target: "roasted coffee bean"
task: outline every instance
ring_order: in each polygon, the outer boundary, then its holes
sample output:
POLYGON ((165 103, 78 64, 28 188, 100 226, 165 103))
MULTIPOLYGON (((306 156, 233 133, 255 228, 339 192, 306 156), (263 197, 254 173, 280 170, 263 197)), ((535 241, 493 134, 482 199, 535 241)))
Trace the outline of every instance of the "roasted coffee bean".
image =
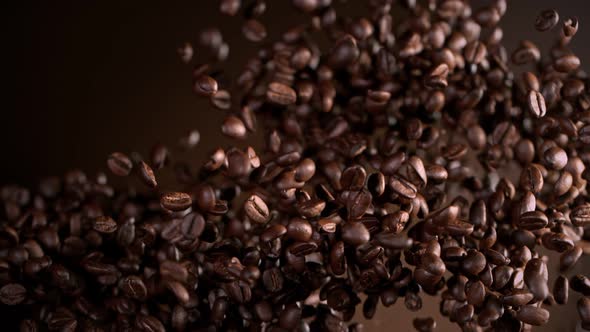
POLYGON ((486 260, 483 254, 479 252, 474 250, 469 250, 462 263, 462 267, 464 271, 470 274, 475 275, 479 274, 485 268, 486 264, 486 260))
POLYGON ((8 283, 0 288, 0 302, 10 306, 17 305, 21 303, 26 299, 27 295, 27 291, 22 285, 15 283, 8 283))
POLYGON ((546 107, 545 100, 543 96, 540 92, 534 90, 530 90, 528 94, 528 106, 531 113, 534 117, 539 118, 544 117, 546 113, 546 107))
POLYGON ((555 59, 553 64, 555 69, 560 72, 570 72, 576 70, 580 65, 580 61, 578 57, 572 54, 567 54, 569 55, 564 55, 556 59, 555 59))
POLYGON ((578 29, 578 20, 576 17, 572 17, 564 20, 563 27, 563 33, 565 37, 569 37, 569 38, 573 37, 576 33, 578 29))
POLYGON ((520 186, 525 190, 530 191, 533 193, 537 193, 541 191, 543 187, 544 183, 543 176, 539 168, 535 165, 530 165, 522 170, 520 177, 520 186))
POLYGON ((270 219, 271 216, 268 208, 266 204, 260 197, 256 195, 252 195, 244 204, 244 210, 249 219, 250 219, 256 223, 263 224, 267 223, 270 219))
POLYGON ((232 104, 232 97, 230 93, 228 91, 224 90, 218 90, 218 91, 211 95, 209 98, 211 105, 218 109, 223 110, 227 110, 231 108, 232 104))
POLYGON ((513 63, 517 65, 521 65, 533 62, 538 62, 540 59, 540 52, 536 45, 529 41, 523 41, 520 45, 512 54, 511 58, 513 63))
POLYGON ((239 10, 241 5, 241 0, 222 0, 220 3, 219 7, 219 11, 224 14, 227 15, 231 16, 235 16, 239 10))
POLYGON ((242 32, 245 38, 253 42, 259 42, 265 39, 267 35, 266 27, 258 21, 254 19, 250 19, 245 22, 242 28, 242 32))
POLYGON ((93 225, 93 229, 100 233, 104 233, 108 234, 113 233, 117 230, 117 223, 111 218, 107 216, 101 216, 94 219, 93 225))
POLYGON ((138 166, 138 170, 140 178, 148 187, 152 188, 156 188, 157 186, 157 182, 153 171, 152 168, 143 161, 140 161, 140 162, 138 166))
POLYGON ((266 93, 266 97, 269 102, 283 106, 286 106, 295 103, 297 98, 296 93, 292 88, 284 84, 277 82, 273 82, 268 85, 266 93))
POLYGON ((277 268, 272 268, 265 271, 262 276, 263 283, 265 288, 270 292, 276 292, 280 291, 283 287, 283 283, 284 279, 281 271, 277 268))
POLYGON ((210 97, 214 95, 218 92, 218 82, 214 79, 208 75, 202 74, 195 78, 193 84, 193 90, 197 95, 205 97, 210 97))
POLYGON ((356 246, 366 243, 370 240, 370 234, 366 227, 360 222, 353 221, 345 223, 342 227, 342 238, 345 243, 356 246))
POLYGON ((590 296, 590 279, 583 275, 576 275, 572 277, 570 281, 571 289, 586 296, 590 296))
POLYGON ((142 280, 138 277, 134 276, 129 276, 121 281, 121 289, 125 295, 133 299, 137 299, 139 300, 144 299, 147 295, 147 289, 145 285, 142 280))
POLYGON ((435 320, 430 317, 426 317, 428 318, 415 318, 413 321, 413 325, 416 330, 420 332, 431 332, 435 330, 437 325, 435 320))
POLYGON ((584 226, 590 223, 590 204, 583 204, 578 206, 571 210, 570 215, 571 222, 576 226, 584 226))
POLYGON ((548 220, 544 213, 537 211, 530 211, 522 214, 519 219, 518 224, 520 228, 527 230, 536 230, 541 229, 547 226, 548 220))
POLYGON ((411 183, 407 180, 401 177, 395 176, 391 176, 389 180, 389 185, 394 192, 405 198, 412 199, 416 197, 417 192, 417 188, 411 183))
POLYGON ((524 323, 536 326, 545 325, 548 321, 550 316, 549 311, 543 308, 537 307, 533 305, 527 305, 520 308, 515 317, 524 323))
POLYGON ((244 124, 241 119, 236 116, 231 115, 226 117, 222 125, 221 130, 223 134, 229 137, 237 139, 242 139, 246 137, 247 133, 246 128, 244 124))
POLYGON ((124 154, 119 152, 115 152, 110 155, 107 161, 107 165, 113 174, 120 176, 128 176, 130 173, 133 167, 132 161, 124 154))
POLYGON ((551 29, 556 26, 559 20, 559 15, 555 10, 551 9, 547 9, 539 13, 535 21, 535 28, 539 31, 546 31, 551 29))
POLYGON ((567 250, 561 254, 560 259, 560 271, 566 271, 572 268, 577 262, 581 256, 583 252, 582 248, 578 246, 574 246, 573 248, 567 250))
POLYGON ((179 192, 171 192, 163 195, 160 199, 160 203, 162 207, 171 211, 182 211, 188 209, 192 204, 192 200, 191 196, 185 193, 179 192))
POLYGON ((567 304, 569 295, 569 281, 565 276, 561 275, 555 280, 553 290, 553 294, 555 301, 559 304, 567 304))
POLYGON ((590 322, 590 301, 587 297, 583 297, 578 300, 577 305, 577 309, 579 316, 583 323, 585 323, 590 322))
POLYGON ((288 236, 296 241, 303 241, 301 242, 309 241, 311 238, 313 233, 313 229, 310 223, 306 220, 297 218, 298 219, 292 219, 287 226, 286 230, 287 236, 288 236))

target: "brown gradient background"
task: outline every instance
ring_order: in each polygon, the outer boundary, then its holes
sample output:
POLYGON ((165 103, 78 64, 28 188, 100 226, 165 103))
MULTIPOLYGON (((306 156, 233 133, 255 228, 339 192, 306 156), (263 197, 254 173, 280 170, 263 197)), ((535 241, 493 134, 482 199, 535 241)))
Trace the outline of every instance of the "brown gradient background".
MULTIPOLYGON (((182 65, 174 51, 185 41, 195 42, 198 31, 205 27, 220 26, 226 41, 231 45, 229 61, 224 64, 229 73, 236 72, 245 56, 253 53, 254 45, 245 41, 240 35, 240 25, 243 19, 222 17, 217 12, 218 0, 137 1, 93 0, 64 1, 20 1, 18 5, 2 3, 1 14, 4 34, 2 51, 3 79, 6 84, 0 111, 0 184, 15 183, 33 185, 41 176, 62 174, 70 168, 79 168, 92 174, 104 169, 106 155, 116 150, 146 154, 154 141, 172 144, 186 131, 197 128, 201 133, 201 144, 188 156, 196 160, 213 146, 229 144, 218 131, 222 113, 191 94, 190 66, 182 65)), ((539 33, 534 30, 533 23, 538 8, 556 8, 562 17, 576 15, 580 20, 580 30, 572 45, 588 70, 590 23, 590 3, 585 0, 550 1, 520 0, 509 2, 508 12, 501 22, 508 51, 513 50, 519 39, 530 39, 546 47, 558 32, 539 33)), ((424 309, 417 313, 407 312, 401 298, 395 306, 385 309, 380 305, 375 320, 365 323, 368 331, 412 331, 410 319, 438 312, 438 301, 425 299, 424 309)), ((269 8, 261 20, 269 26, 281 30, 301 16, 284 0, 268 0, 269 8)), ((576 295, 570 293, 570 305, 552 309, 552 323, 539 331, 573 331, 577 318, 575 307, 576 295)), ((343 7, 350 13, 365 13, 360 1, 351 1, 343 7)), ((446 318, 438 318, 439 331, 457 331, 457 327, 448 323, 446 318)), ((197 59, 204 60, 197 48, 197 59)), ((557 270, 552 266, 551 272, 554 278, 557 270)), ((578 266, 577 272, 590 269, 578 266)), ((584 258, 584 266, 590 261, 584 258)))

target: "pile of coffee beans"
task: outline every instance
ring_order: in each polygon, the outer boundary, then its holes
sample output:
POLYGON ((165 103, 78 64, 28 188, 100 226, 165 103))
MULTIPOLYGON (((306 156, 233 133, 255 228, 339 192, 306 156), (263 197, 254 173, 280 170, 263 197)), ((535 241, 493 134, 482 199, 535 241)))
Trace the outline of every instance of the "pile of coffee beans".
MULTIPOLYGON (((113 176, 139 178, 146 190, 113 188, 103 173, 92 179, 79 170, 42 181, 36 191, 17 186, 3 186, 0 237, 0 302, 22 331, 311 331, 361 331, 363 325, 350 322, 358 309, 370 320, 379 304, 389 307, 399 299, 411 312, 421 310, 423 294, 439 295, 441 313, 465 331, 526 331, 549 322, 548 306, 568 303, 570 289, 582 295, 577 303, 581 327, 590 330, 590 278, 569 272, 581 256, 590 237, 590 206, 586 184, 590 176, 590 96, 579 58, 567 48, 579 27, 576 17, 560 18, 555 10, 545 10, 529 22, 554 42, 546 56, 533 42, 524 40, 510 55, 502 44, 503 30, 497 25, 507 10, 507 0, 494 0, 479 9, 462 0, 417 1, 367 0, 367 17, 339 16, 335 0, 292 0, 293 9, 309 16, 273 41, 263 23, 268 1, 221 0, 220 11, 227 16, 244 15, 242 34, 259 49, 231 84, 218 78, 230 48, 218 29, 202 30, 194 53, 207 54, 211 63, 194 65, 194 93, 227 113, 220 132, 236 140, 236 146, 212 149, 209 159, 201 166, 172 159, 172 148, 156 144, 149 159, 117 152, 108 157, 107 166, 113 176), (176 192, 161 189, 155 175, 172 168, 177 178, 176 192), (548 252, 560 254, 555 284, 549 285, 548 252), (242 142, 255 134, 266 137, 264 147, 243 147, 242 142)), ((200 133, 192 131, 180 140, 183 149, 199 148, 200 133)), ((433 331, 437 323, 429 316, 412 321, 417 331, 433 331)), ((178 50, 183 62, 193 63, 193 48, 189 43, 178 50)))

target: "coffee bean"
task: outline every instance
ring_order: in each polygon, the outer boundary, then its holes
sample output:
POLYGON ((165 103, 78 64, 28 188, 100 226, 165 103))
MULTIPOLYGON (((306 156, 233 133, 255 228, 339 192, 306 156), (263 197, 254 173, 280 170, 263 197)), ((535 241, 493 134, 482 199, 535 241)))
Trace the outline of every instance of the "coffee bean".
POLYGON ((296 241, 300 241, 304 242, 310 240, 313 233, 312 225, 307 221, 303 219, 296 218, 291 220, 288 225, 286 231, 288 236, 296 241))
POLYGON ((551 29, 556 26, 559 20, 559 15, 555 10, 551 9, 547 9, 540 12, 535 21, 535 28, 539 31, 546 31, 551 29))
POLYGON ((435 320, 430 317, 426 317, 428 318, 414 318, 413 323, 413 325, 416 330, 420 332, 431 332, 435 330, 437 325, 435 320))
POLYGON ((363 223, 353 221, 345 223, 342 227, 342 238, 345 243, 356 246, 366 243, 370 240, 370 234, 366 227, 365 227, 363 223))
POLYGON ((525 190, 533 192, 531 193, 536 193, 540 192, 544 184, 543 176, 540 170, 537 166, 533 165, 529 165, 529 166, 522 170, 520 177, 520 186, 525 190))
POLYGON ((538 326, 546 324, 550 316, 549 312, 545 309, 537 307, 533 305, 527 305, 520 308, 516 315, 517 319, 527 324, 538 326))
POLYGON ((578 20, 576 17, 572 17, 564 20, 563 27, 563 32, 564 36, 569 38, 573 37, 576 33, 578 29, 578 20))
POLYGON ((332 67, 337 68, 344 67, 353 63, 359 56, 360 51, 357 46, 357 43, 353 36, 349 35, 344 35, 337 41, 330 52, 328 61, 332 67))
POLYGON ((229 137, 237 139, 241 139, 245 138, 247 134, 245 126, 241 119, 235 116, 231 115, 226 117, 222 125, 221 130, 223 134, 229 137))
POLYGON ((571 289, 586 296, 590 296, 590 279, 583 275, 574 275, 576 276, 572 277, 570 281, 571 289))
POLYGON ((151 167, 141 160, 138 166, 138 170, 140 178, 148 187, 152 188, 156 188, 157 186, 157 182, 153 171, 151 167))
POLYGON ((571 210, 570 215, 571 222, 572 222, 574 226, 584 226, 590 223, 590 204, 583 204, 577 206, 571 210))
POLYGON ((578 57, 572 54, 568 54, 555 59, 553 64, 555 69, 556 70, 560 72, 570 72, 576 70, 580 65, 580 61, 578 57))
POLYGON ((93 225, 93 229, 100 233, 111 234, 109 233, 114 233, 117 229, 117 223, 111 218, 107 216, 101 216, 94 219, 93 225))
POLYGON ((283 106, 287 106, 295 103, 297 99, 296 92, 290 87, 284 84, 277 82, 273 82, 268 85, 266 93, 266 97, 269 102, 279 105, 283 106))
POLYGON ((0 302, 10 306, 17 305, 21 303, 26 299, 27 295, 27 291, 22 285, 15 283, 8 283, 3 286, 0 290, 0 302))
POLYGON ((267 35, 266 27, 258 21, 254 19, 250 19, 245 22, 242 28, 242 32, 245 38, 253 42, 259 42, 265 39, 267 35))
POLYGON ((220 3, 219 7, 219 11, 224 14, 230 16, 235 16, 239 10, 241 5, 241 0, 222 0, 220 3))
POLYGON ((128 176, 130 173, 133 167, 132 161, 125 155, 123 153, 115 152, 110 155, 107 161, 107 165, 113 174, 120 176, 128 176))
POLYGON ((555 301, 559 304, 567 304, 569 295, 569 280, 565 277, 562 275, 556 279, 554 283, 553 294, 555 301))
POLYGON ((464 271, 470 274, 475 275, 479 274, 485 268, 486 264, 486 260, 483 254, 479 252, 474 250, 469 250, 462 263, 462 267, 464 271))
POLYGON ((410 182, 403 178, 398 176, 392 175, 389 180, 389 185, 394 192, 405 198, 412 199, 416 197, 417 191, 416 187, 410 182))
POLYGON ((546 113, 546 107, 545 100, 543 96, 540 92, 534 90, 530 90, 528 94, 528 99, 527 97, 528 105, 529 109, 532 115, 538 118, 544 117, 546 113))
POLYGON ((547 226, 548 220, 544 213, 537 211, 530 211, 522 214, 519 219, 518 224, 520 228, 527 230, 536 230, 541 229, 547 226))
POLYGON ((134 276, 130 276, 122 280, 121 285, 121 289, 125 295, 133 299, 140 299, 138 300, 144 299, 147 295, 147 289, 145 285, 142 280, 138 277, 134 276))
POLYGON ((540 52, 536 45, 529 41, 522 41, 520 45, 512 54, 511 58, 513 63, 517 65, 522 65, 533 62, 538 62, 540 59, 540 52))
POLYGON ((560 271, 566 271, 573 267, 577 262, 581 256, 583 252, 582 248, 578 246, 574 246, 573 248, 569 249, 562 253, 560 257, 560 271))
POLYGON ((210 97, 218 92, 218 82, 214 79, 207 75, 203 74, 196 77, 193 82, 193 92, 200 96, 205 97, 210 97))
POLYGON ((466 61, 472 64, 476 65, 481 63, 487 55, 487 50, 485 46, 482 42, 474 41, 466 45, 464 52, 464 56, 466 61))
POLYGON ((587 297, 583 297, 578 300, 577 305, 577 310, 581 320, 585 323, 590 322, 590 301, 587 297))
POLYGON ((252 195, 244 204, 244 210, 249 219, 257 223, 262 224, 267 223, 270 219, 270 213, 268 208, 265 202, 261 198, 256 195, 252 195))
POLYGON ((232 104, 232 97, 230 93, 226 90, 219 90, 209 96, 210 103, 216 108, 222 110, 227 110, 231 108, 232 104))
POLYGON ((162 207, 171 211, 182 211, 188 209, 192 204, 192 198, 188 194, 180 192, 170 192, 161 196, 160 203, 162 207))

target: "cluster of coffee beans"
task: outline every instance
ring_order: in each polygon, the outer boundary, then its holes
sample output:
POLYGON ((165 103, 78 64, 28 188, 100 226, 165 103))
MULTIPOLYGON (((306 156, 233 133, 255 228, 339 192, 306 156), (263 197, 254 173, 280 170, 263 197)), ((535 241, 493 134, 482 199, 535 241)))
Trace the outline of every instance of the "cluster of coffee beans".
MULTIPOLYGON (((506 0, 495 0, 478 9, 461 0, 418 1, 366 0, 370 14, 365 17, 339 17, 335 0, 292 0, 293 9, 309 14, 309 19, 283 32, 279 40, 267 41, 267 30, 262 23, 268 1, 221 0, 220 9, 224 15, 245 15, 242 33, 247 40, 261 44, 255 57, 247 60, 232 89, 216 77, 229 50, 219 30, 208 29, 199 34, 199 52, 206 52, 213 62, 194 66, 194 90, 200 97, 209 98, 213 107, 229 112, 221 126, 222 134, 241 141, 260 131, 267 140, 264 148, 217 147, 202 166, 172 161, 168 147, 157 144, 149 158, 115 152, 106 161, 112 175, 137 177, 146 185, 147 193, 112 188, 103 174, 91 179, 79 170, 44 180, 36 191, 16 186, 3 187, 0 239, 0 301, 23 331, 228 331, 360 331, 363 325, 350 323, 360 303, 365 318, 372 318, 380 301, 386 308, 400 299, 411 312, 421 310, 423 294, 440 296, 440 311, 464 331, 527 331, 550 320, 548 306, 567 303, 570 289, 583 295, 577 304, 582 328, 590 328, 590 279, 582 275, 566 275, 583 253, 585 238, 590 238, 590 207, 586 185, 590 175, 590 97, 579 59, 567 47, 578 28, 577 18, 560 19, 555 10, 546 10, 529 23, 545 33, 560 33, 546 57, 531 41, 523 41, 510 56, 502 44, 503 30, 497 25, 507 10, 506 0), (178 181, 177 192, 161 191, 155 174, 172 167, 178 181), (559 274, 553 286, 548 283, 547 252, 559 252, 559 274)), ((433 331, 437 325, 433 318, 416 318, 413 323, 418 331, 433 331)), ((199 144, 199 133, 195 131, 180 140, 184 148, 199 144)), ((178 50, 183 62, 192 63, 193 49, 189 43, 178 50)))

